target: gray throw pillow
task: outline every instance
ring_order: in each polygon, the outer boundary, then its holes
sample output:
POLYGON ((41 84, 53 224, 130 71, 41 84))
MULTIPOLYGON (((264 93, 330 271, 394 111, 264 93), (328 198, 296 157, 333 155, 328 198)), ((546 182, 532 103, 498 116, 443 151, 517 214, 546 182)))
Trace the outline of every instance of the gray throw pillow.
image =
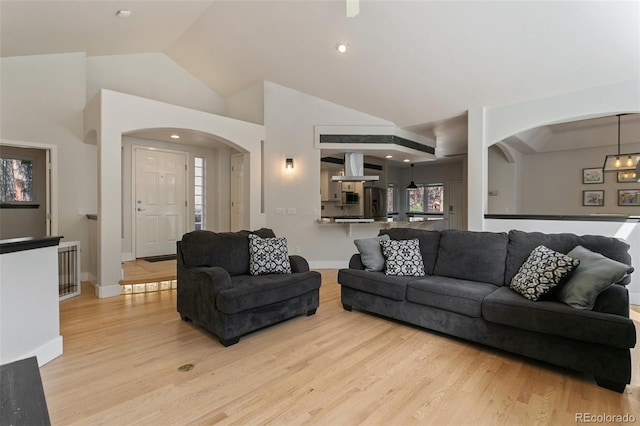
POLYGON ((597 296, 603 291, 611 285, 619 281, 627 274, 633 272, 634 268, 631 266, 608 258, 598 253, 593 252, 587 249, 582 246, 578 245, 569 252, 568 256, 580 260, 580 265, 574 272, 570 278, 558 292, 556 298, 570 306, 579 309, 591 310, 595 303, 597 296))
POLYGON ((531 252, 527 260, 523 263, 518 272, 513 278, 510 284, 510 288, 532 301, 537 301, 555 291, 565 277, 570 273, 580 264, 580 261, 569 256, 555 251, 544 246, 540 245, 531 252))
POLYGON ((388 240, 390 239, 389 235, 384 235, 365 239, 356 239, 354 242, 361 256, 362 263, 365 267, 365 270, 374 272, 383 271, 385 264, 385 260, 382 251, 380 243, 381 240, 388 240))
POLYGON ((397 276, 425 276, 425 270, 418 239, 410 240, 381 240, 382 251, 385 258, 385 274, 397 276))

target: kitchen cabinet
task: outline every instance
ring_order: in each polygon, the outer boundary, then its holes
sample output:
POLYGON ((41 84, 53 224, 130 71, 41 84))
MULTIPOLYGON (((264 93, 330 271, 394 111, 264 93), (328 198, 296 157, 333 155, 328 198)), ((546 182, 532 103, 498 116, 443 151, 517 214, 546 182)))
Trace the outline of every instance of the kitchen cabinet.
POLYGON ((347 192, 355 192, 356 190, 356 182, 343 182, 342 181, 341 186, 342 191, 347 192))
POLYGON ((341 194, 342 190, 340 182, 333 182, 331 179, 331 172, 328 170, 321 170, 321 201, 326 202, 341 202, 341 194))

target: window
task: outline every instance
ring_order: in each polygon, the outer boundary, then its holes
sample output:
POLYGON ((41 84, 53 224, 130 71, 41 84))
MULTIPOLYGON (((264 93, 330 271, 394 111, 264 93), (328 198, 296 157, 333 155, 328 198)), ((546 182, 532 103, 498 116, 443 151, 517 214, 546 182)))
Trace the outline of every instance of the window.
POLYGON ((444 185, 439 183, 437 184, 430 184, 426 185, 422 184, 418 184, 418 189, 407 189, 408 209, 409 212, 437 214, 443 214, 444 194, 444 185))
POLYGON ((38 207, 35 204, 36 199, 34 186, 35 158, 22 157, 24 158, 0 158, 0 204, 6 207, 11 206, 33 206, 38 207))
POLYGON ((444 196, 444 188, 443 184, 431 184, 426 186, 427 196, 427 206, 426 213, 436 213, 443 214, 444 196))
POLYGON ((205 159, 202 157, 194 157, 194 213, 195 215, 194 220, 195 230, 200 230, 205 229, 205 159))

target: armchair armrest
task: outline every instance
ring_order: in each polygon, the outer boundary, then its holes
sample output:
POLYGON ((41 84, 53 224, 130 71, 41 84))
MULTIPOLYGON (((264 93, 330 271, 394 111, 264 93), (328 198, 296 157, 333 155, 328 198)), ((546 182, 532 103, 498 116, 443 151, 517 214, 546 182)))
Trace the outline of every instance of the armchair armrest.
POLYGON ((230 274, 224 269, 219 267, 187 267, 182 264, 178 264, 177 273, 178 288, 177 289, 177 309, 183 319, 190 320, 210 328, 216 311, 216 298, 219 292, 232 286, 230 274))
POLYGON ((207 292, 211 292, 212 296, 216 295, 222 290, 227 289, 232 287, 230 274, 224 268, 218 267, 200 267, 196 268, 186 268, 187 273, 185 278, 189 281, 189 285, 200 287, 200 291, 207 292))

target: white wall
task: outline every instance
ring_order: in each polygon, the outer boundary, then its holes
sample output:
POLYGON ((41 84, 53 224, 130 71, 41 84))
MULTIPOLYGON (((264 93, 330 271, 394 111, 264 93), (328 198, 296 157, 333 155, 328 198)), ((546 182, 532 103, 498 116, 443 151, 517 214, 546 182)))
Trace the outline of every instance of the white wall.
MULTIPOLYGON (((600 168, 606 155, 617 151, 611 151, 612 147, 602 147, 589 149, 543 153, 523 156, 522 161, 518 166, 522 168, 522 179, 518 190, 522 198, 522 204, 519 213, 526 214, 560 214, 573 215, 596 214, 611 214, 640 215, 640 207, 618 206, 618 189, 638 189, 639 185, 635 183, 617 183, 616 173, 604 173, 604 184, 582 184, 582 168, 600 168), (582 190, 604 190, 604 207, 582 206, 582 190)), ((625 150, 629 152, 640 152, 640 144, 625 145, 625 150)), ((494 170, 489 170, 490 175, 494 170)))
MULTIPOLYGON (((0 58, 1 109, 0 120, 0 138, 5 139, 54 145, 58 147, 58 169, 59 187, 58 200, 59 234, 65 236, 64 240, 79 240, 83 248, 81 261, 84 278, 90 273, 89 252, 91 247, 89 233, 90 224, 84 214, 98 212, 97 190, 98 186, 98 160, 97 146, 84 143, 84 110, 88 101, 100 88, 110 88, 207 112, 221 113, 225 107, 223 99, 181 68, 166 55, 157 53, 130 55, 94 57, 87 58, 84 53, 61 54, 0 58)), ((215 225, 223 229, 229 222, 228 212, 214 218, 215 225)), ((222 186, 221 193, 228 189, 227 174, 215 176, 222 186)), ((216 158, 217 165, 226 166, 223 160, 216 158)))
POLYGON ((39 367, 63 353, 63 339, 60 333, 58 289, 58 245, 54 246, 3 254, 0 255, 0 365, 33 356, 37 357, 39 367))
POLYGON ((488 213, 501 214, 510 214, 521 213, 517 208, 517 203, 516 199, 518 176, 516 172, 516 163, 508 161, 504 154, 498 147, 494 145, 488 148, 488 200, 487 209, 488 213))
POLYGON ((264 124, 264 82, 260 81, 252 86, 225 99, 225 115, 231 117, 258 124, 264 124))
POLYGON ((265 203, 266 222, 277 234, 288 238, 290 252, 303 254, 314 267, 330 267, 346 265, 350 257, 355 251, 354 238, 377 235, 378 225, 354 225, 352 237, 347 237, 347 225, 320 225, 315 222, 320 216, 320 151, 314 147, 314 125, 393 125, 393 123, 290 89, 268 82, 264 82, 264 121, 266 132, 264 163, 265 203), (295 168, 293 173, 286 173, 284 168, 286 155, 293 155, 295 168), (296 215, 275 215, 275 208, 295 209, 296 215))
POLYGON ((86 101, 90 101, 101 89, 106 89, 138 96, 215 114, 222 114, 224 110, 224 100, 200 81, 188 73, 164 53, 143 53, 139 54, 101 56, 91 56, 86 59, 87 80, 86 101))
MULTIPOLYGON (((82 247, 89 247, 89 222, 84 214, 95 213, 97 208, 96 147, 83 143, 83 112, 86 96, 85 71, 85 55, 81 53, 0 58, 0 103, 1 107, 0 122, 0 134, 2 139, 6 139, 54 145, 58 147, 58 233, 63 236, 65 241, 80 241, 82 247)), ((81 261, 83 265, 88 265, 88 250, 83 250, 81 261)))

